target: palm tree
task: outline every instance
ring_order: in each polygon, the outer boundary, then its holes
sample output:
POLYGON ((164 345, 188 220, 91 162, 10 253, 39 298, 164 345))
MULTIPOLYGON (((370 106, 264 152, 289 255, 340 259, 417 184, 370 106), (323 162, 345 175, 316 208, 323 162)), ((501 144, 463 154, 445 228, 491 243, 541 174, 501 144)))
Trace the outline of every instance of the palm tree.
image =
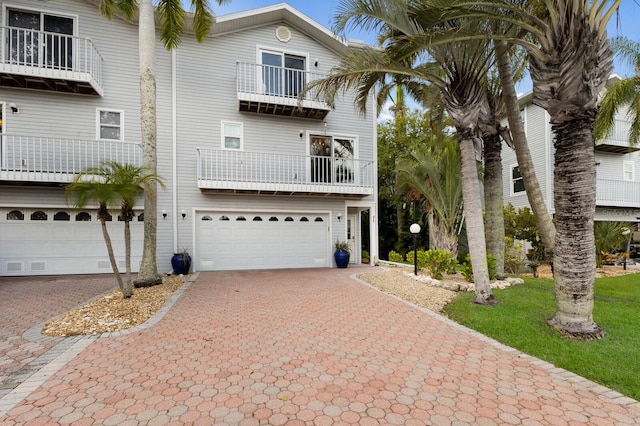
MULTIPOLYGON (((417 37, 415 41, 405 35, 421 33, 419 17, 410 16, 405 2, 383 2, 360 0, 344 0, 341 4, 337 18, 337 29, 344 28, 352 19, 366 27, 383 29, 386 33, 395 35, 386 40, 384 50, 369 48, 351 52, 335 67, 327 78, 316 83, 320 91, 329 95, 329 99, 340 90, 356 89, 358 103, 362 106, 367 95, 374 86, 380 74, 404 76, 432 84, 438 88, 444 105, 456 128, 461 152, 464 208, 476 289, 475 302, 481 304, 496 304, 489 281, 483 220, 477 169, 477 148, 480 144, 478 123, 480 116, 488 107, 484 93, 483 82, 490 66, 489 42, 480 38, 473 43, 455 43, 435 47, 417 37), (432 60, 408 65, 407 58, 424 59, 425 55, 432 60)), ((444 29, 454 31, 455 27, 444 29)))
MULTIPOLYGON (((556 232, 554 256, 554 270, 556 311, 548 323, 563 333, 579 338, 591 339, 603 336, 605 331, 593 321, 593 309, 595 276, 594 223, 596 189, 594 125, 598 98, 613 68, 612 54, 606 34, 606 26, 622 0, 543 0, 531 2, 505 0, 459 1, 447 1, 447 12, 438 18, 448 20, 463 16, 471 21, 477 19, 507 22, 520 30, 515 34, 486 34, 495 40, 518 44, 528 51, 530 72, 533 83, 533 103, 543 108, 549 113, 555 138, 554 185, 554 204, 556 215, 556 232), (540 14, 533 6, 544 6, 544 14, 540 14)), ((478 30, 467 31, 466 38, 473 40, 478 37, 478 30)))
POLYGON ((617 111, 623 107, 629 107, 627 115, 631 122, 629 133, 629 141, 632 145, 636 145, 640 140, 640 42, 634 42, 624 37, 618 37, 612 40, 612 47, 617 55, 634 67, 636 75, 620 80, 607 90, 601 102, 595 122, 594 128, 595 138, 600 139, 605 137, 613 130, 617 111))
POLYGON ((121 164, 114 162, 108 162, 103 165, 103 172, 107 174, 107 181, 114 186, 114 189, 120 198, 120 218, 124 223, 126 279, 125 288, 130 289, 133 285, 131 278, 131 242, 130 223, 135 216, 134 209, 137 197, 156 184, 164 188, 164 184, 159 176, 147 172, 146 168, 129 164, 121 164))
MULTIPOLYGON (((144 165, 150 174, 157 174, 157 158, 156 143, 157 139, 156 116, 155 38, 156 34, 154 9, 152 0, 98 0, 101 12, 110 19, 117 13, 122 13, 127 19, 132 20, 137 12, 139 29, 140 104, 141 135, 144 165)), ((158 272, 156 257, 157 225, 157 217, 156 190, 155 186, 149 186, 145 192, 145 202, 144 241, 143 256, 137 282, 141 285, 162 283, 162 280, 158 272)), ((173 49, 179 45, 184 30, 186 13, 182 8, 180 0, 159 0, 156 10, 161 29, 161 39, 167 49, 173 49)), ((193 11, 192 27, 198 41, 202 42, 208 33, 214 20, 214 16, 210 8, 208 0, 190 0, 193 11)), ((226 4, 229 0, 215 0, 218 5, 226 4)))
POLYGON ((104 238, 111 266, 117 282, 124 298, 128 298, 132 296, 132 288, 127 288, 124 284, 120 275, 115 258, 111 241, 107 227, 106 222, 111 220, 111 216, 109 212, 109 207, 118 204, 121 198, 116 184, 108 180, 110 168, 103 165, 97 167, 87 168, 75 177, 74 181, 66 188, 66 196, 74 199, 74 205, 80 209, 86 207, 89 203, 94 202, 98 203, 98 218, 101 224, 102 233, 104 238))
POLYGON ((440 249, 450 252, 454 258, 458 256, 458 228, 462 213, 462 183, 460 175, 460 155, 457 144, 453 140, 439 141, 434 140, 431 146, 421 147, 421 151, 416 151, 401 160, 398 165, 398 173, 399 183, 402 188, 410 188, 410 192, 419 195, 412 198, 423 199, 427 217, 429 233, 429 249, 440 249))

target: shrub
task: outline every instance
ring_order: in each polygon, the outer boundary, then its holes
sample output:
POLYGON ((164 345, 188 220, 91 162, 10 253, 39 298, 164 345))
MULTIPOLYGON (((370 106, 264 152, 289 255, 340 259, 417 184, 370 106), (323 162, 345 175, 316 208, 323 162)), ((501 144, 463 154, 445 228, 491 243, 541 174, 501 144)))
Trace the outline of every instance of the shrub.
MULTIPOLYGON (((426 268, 432 278, 440 280, 443 278, 443 274, 453 269, 457 265, 457 261, 452 256, 450 252, 438 249, 439 250, 431 250, 424 252, 424 257, 426 268)), ((420 253, 418 253, 418 259, 420 263, 420 253)))
POLYGON ((402 255, 392 250, 392 251, 389 252, 389 261, 393 262, 402 263, 404 260, 402 255))
POLYGON ((506 272, 511 274, 515 274, 519 273, 524 266, 526 258, 525 256, 523 243, 520 242, 516 243, 513 238, 509 237, 505 237, 505 244, 504 267, 506 272))
MULTIPOLYGON (((474 282, 473 277, 473 272, 470 254, 467 254, 464 261, 461 265, 460 271, 468 282, 474 282)), ((487 254, 487 263, 489 271, 489 280, 495 280, 497 276, 496 273, 496 261, 493 255, 487 254)))
POLYGON ((369 259, 370 257, 369 252, 366 250, 362 250, 362 258, 365 259, 369 259))

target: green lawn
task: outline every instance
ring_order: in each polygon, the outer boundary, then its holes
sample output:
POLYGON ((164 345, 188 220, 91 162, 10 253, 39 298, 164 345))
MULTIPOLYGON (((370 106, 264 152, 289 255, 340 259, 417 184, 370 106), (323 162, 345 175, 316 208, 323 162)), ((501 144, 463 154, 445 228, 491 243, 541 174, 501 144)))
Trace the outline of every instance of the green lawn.
POLYGON ((552 279, 525 279, 525 284, 494 292, 500 303, 493 308, 472 304, 473 293, 461 293, 445 310, 449 318, 505 344, 608 387, 634 399, 640 400, 640 273, 612 278, 601 278, 596 280, 594 319, 608 333, 603 339, 587 342, 568 339, 546 325, 545 320, 554 314, 555 306, 552 279))

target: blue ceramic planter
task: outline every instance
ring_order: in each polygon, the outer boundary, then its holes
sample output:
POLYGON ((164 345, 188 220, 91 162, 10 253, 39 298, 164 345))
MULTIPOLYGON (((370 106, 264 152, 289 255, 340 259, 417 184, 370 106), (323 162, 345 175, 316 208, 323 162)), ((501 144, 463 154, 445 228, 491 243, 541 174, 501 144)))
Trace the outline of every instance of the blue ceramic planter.
POLYGON ((334 258, 337 266, 339 268, 346 268, 348 265, 350 257, 350 255, 349 251, 343 250, 336 250, 334 254, 334 258))

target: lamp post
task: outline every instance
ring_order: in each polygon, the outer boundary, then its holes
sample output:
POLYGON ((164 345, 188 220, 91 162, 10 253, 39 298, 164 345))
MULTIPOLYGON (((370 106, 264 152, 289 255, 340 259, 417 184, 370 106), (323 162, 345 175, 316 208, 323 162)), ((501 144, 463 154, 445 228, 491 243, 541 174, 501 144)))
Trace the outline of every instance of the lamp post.
POLYGON ((413 234, 414 252, 414 273, 417 277, 418 274, 418 270, 417 249, 417 236, 419 233, 421 229, 420 225, 416 223, 415 223, 410 226, 410 233, 413 234))
POLYGON ((623 270, 627 270, 627 258, 630 254, 630 244, 632 233, 630 229, 626 227, 624 227, 621 232, 627 239, 626 251, 625 255, 623 259, 623 270))

